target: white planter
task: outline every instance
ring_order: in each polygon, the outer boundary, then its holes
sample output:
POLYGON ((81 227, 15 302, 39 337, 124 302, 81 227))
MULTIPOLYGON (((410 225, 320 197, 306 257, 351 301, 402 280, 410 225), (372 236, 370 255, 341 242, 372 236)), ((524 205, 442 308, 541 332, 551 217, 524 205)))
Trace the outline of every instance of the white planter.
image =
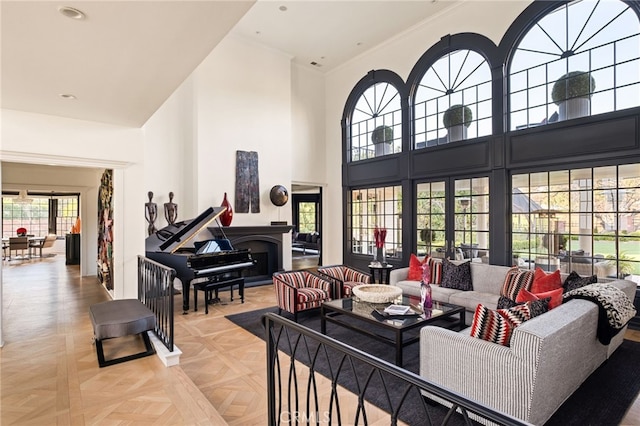
POLYGON ((384 143, 380 143, 374 144, 375 148, 375 155, 376 157, 386 155, 392 153, 392 144, 387 142, 382 142, 384 143))
POLYGON ((559 104, 559 108, 558 119, 560 121, 583 117, 590 115, 590 98, 574 98, 567 100, 563 101, 559 104))
POLYGON ((462 140, 466 139, 467 135, 467 128, 466 126, 461 124, 462 125, 458 125, 447 128, 448 133, 447 136, 448 142, 450 142, 462 140))

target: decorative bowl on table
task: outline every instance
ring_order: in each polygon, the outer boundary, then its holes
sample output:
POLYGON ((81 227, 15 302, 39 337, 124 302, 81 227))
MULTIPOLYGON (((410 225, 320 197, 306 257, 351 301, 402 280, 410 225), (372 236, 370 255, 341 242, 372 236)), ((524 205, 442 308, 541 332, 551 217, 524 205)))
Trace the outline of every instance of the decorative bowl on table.
POLYGON ((362 284, 364 285, 359 285, 352 288, 353 295, 360 301, 372 303, 390 303, 402 296, 402 289, 396 286, 381 284, 362 284))

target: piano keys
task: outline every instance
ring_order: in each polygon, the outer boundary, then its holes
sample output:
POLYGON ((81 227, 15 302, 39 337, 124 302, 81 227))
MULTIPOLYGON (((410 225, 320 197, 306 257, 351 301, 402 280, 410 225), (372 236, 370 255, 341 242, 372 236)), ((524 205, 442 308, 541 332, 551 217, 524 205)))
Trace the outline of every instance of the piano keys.
MULTIPOLYGON (((192 242, 199 233, 204 230, 213 222, 218 224, 217 219, 225 209, 224 207, 210 207, 194 219, 178 222, 162 229, 153 234, 146 239, 146 257, 172 268, 176 269, 176 277, 182 282, 183 308, 183 315, 189 311, 189 298, 191 282, 195 279, 204 278, 213 281, 221 281, 241 277, 244 270, 256 265, 249 250, 245 249, 239 250, 234 250, 227 238, 219 238, 192 242)), ((224 230, 220 227, 220 234, 224 237, 224 230)), ((212 236, 208 230, 207 235, 212 236)))

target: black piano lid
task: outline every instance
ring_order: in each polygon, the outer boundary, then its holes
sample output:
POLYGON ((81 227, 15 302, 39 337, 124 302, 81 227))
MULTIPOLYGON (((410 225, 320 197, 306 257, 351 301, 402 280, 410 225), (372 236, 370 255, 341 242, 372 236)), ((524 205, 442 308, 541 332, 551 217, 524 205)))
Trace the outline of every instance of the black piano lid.
POLYGON ((148 237, 146 241, 146 251, 158 251, 168 253, 173 253, 182 247, 187 243, 196 235, 205 228, 226 210, 226 207, 210 207, 195 218, 189 221, 180 222, 166 227, 160 230, 155 234, 148 237))

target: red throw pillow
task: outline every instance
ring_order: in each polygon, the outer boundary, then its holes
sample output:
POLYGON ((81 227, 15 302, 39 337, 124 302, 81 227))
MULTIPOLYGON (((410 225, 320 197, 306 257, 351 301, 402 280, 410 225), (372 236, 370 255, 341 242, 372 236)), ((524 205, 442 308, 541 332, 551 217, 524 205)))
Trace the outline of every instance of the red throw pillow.
POLYGON ((535 294, 525 289, 521 289, 516 298, 516 303, 521 303, 549 298, 550 298, 548 309, 550 310, 562 304, 563 287, 548 292, 538 293, 535 294))
POLYGON ((546 274, 540 267, 536 267, 534 275, 534 279, 530 289, 531 293, 535 294, 542 293, 550 291, 555 290, 562 287, 563 285, 560 273, 560 270, 557 270, 552 273, 546 274))
POLYGON ((409 270, 407 280, 420 281, 422 280, 423 272, 422 266, 429 260, 428 255, 421 261, 415 254, 411 254, 409 264, 409 270))

